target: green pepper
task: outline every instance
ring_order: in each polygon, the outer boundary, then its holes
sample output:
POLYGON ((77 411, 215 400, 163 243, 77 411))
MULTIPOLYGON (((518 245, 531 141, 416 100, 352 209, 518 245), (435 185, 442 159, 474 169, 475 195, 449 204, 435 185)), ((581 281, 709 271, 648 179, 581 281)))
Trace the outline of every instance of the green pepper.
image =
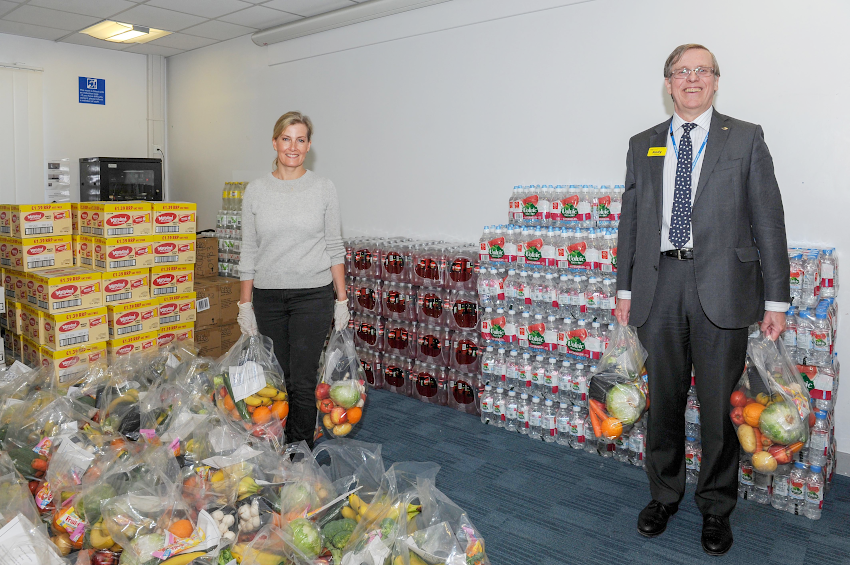
POLYGON ((233 399, 236 409, 244 421, 251 422, 251 417, 247 410, 247 404, 242 400, 236 401, 233 393, 229 376, 225 373, 223 376, 224 384, 227 390, 228 395, 233 399))

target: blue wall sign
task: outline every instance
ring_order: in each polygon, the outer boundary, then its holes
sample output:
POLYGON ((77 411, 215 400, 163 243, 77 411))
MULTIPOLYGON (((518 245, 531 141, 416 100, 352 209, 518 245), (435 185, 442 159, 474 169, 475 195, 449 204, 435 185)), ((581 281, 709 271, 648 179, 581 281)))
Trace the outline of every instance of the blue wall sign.
POLYGON ((90 104, 105 105, 105 79, 101 79, 86 77, 79 77, 79 103, 90 104))

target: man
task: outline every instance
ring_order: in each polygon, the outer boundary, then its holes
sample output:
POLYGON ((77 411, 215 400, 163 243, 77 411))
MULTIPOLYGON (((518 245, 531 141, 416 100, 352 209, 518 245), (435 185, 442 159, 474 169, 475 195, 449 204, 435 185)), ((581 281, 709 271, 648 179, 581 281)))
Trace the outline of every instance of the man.
POLYGON ((703 515, 702 548, 711 555, 724 555, 734 542, 728 518, 736 505, 739 446, 729 415, 729 397, 744 368, 748 326, 761 319, 761 330, 773 340, 785 329, 785 315, 790 303, 789 266, 781 196, 761 127, 719 114, 711 105, 719 84, 719 66, 713 54, 702 45, 688 44, 675 48, 664 65, 665 86, 675 105, 672 118, 631 138, 627 157, 626 190, 623 197, 618 246, 619 255, 617 320, 637 326, 639 338, 647 351, 650 404, 647 431, 647 471, 653 501, 639 514, 638 529, 643 536, 654 537, 664 532, 669 517, 674 515, 685 492, 684 413, 693 365, 701 410, 702 461, 694 500, 703 515))

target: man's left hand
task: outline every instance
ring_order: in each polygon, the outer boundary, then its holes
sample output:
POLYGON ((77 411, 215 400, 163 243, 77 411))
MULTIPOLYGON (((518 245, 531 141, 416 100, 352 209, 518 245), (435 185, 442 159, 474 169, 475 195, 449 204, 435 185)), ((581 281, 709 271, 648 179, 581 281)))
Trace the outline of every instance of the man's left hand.
POLYGON ((779 312, 766 311, 763 320, 760 325, 760 328, 764 335, 774 342, 785 329, 786 325, 786 318, 785 313, 779 312))

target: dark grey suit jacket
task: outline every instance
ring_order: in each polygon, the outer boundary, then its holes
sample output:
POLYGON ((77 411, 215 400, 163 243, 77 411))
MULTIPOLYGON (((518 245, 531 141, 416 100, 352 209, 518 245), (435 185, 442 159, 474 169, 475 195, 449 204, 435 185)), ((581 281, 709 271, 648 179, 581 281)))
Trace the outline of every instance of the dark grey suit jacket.
MULTIPOLYGON (((764 301, 790 302, 789 271, 783 207, 771 157, 760 126, 722 115, 715 110, 712 117, 707 145, 692 209, 692 236, 697 288, 703 310, 712 322, 721 328, 742 328, 760 320, 764 310, 764 301)), ((663 156, 647 157, 649 147, 666 147, 671 119, 631 138, 627 158, 626 190, 623 196, 617 256, 618 265, 617 288, 631 291, 630 325, 641 326, 647 320, 654 299, 660 256, 662 209, 663 156)))

